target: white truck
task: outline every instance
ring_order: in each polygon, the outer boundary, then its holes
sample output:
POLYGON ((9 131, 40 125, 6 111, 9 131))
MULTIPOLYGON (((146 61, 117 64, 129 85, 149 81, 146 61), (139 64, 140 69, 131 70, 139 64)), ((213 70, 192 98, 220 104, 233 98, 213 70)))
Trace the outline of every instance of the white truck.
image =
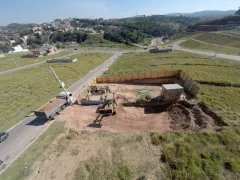
POLYGON ((56 116, 60 114, 62 110, 64 110, 67 106, 71 105, 72 100, 72 94, 71 92, 67 92, 68 94, 69 95, 67 96, 65 92, 62 92, 58 95, 52 100, 47 104, 43 106, 39 109, 35 111, 34 112, 35 116, 39 118, 50 119, 52 120, 56 118, 56 116), (71 98, 70 101, 68 97, 70 97, 71 98))

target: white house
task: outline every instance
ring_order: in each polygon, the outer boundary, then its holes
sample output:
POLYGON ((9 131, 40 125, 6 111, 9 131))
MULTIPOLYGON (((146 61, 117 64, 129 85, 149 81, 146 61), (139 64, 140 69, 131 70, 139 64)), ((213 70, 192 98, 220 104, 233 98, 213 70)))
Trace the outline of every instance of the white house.
POLYGON ((15 53, 26 52, 30 51, 27 49, 23 49, 20 45, 16 45, 18 46, 13 47, 14 51, 9 51, 9 53, 15 53))
POLYGON ((13 40, 8 41, 11 43, 9 44, 12 44, 17 43, 15 42, 17 41, 13 40))

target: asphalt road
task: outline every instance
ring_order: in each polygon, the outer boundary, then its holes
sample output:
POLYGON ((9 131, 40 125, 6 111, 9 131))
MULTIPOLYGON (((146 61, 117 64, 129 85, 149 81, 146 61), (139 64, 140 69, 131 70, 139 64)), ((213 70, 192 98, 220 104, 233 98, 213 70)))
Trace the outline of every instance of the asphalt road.
POLYGON ((233 55, 229 55, 220 53, 210 52, 201 51, 197 50, 187 49, 179 46, 180 43, 184 42, 184 40, 180 41, 178 41, 174 43, 173 44, 173 49, 176 50, 187 52, 198 54, 209 56, 211 56, 215 57, 228 59, 240 61, 240 56, 233 55))
MULTIPOLYGON (((19 157, 21 153, 25 151, 37 137, 38 137, 49 127, 51 123, 45 123, 45 121, 40 119, 37 119, 35 115, 32 116, 28 117, 27 117, 14 127, 9 130, 9 136, 7 140, 1 143, 0 144, 0 159, 4 162, 0 167, 0 174, 14 161, 19 157)), ((103 71, 107 70, 110 65, 122 54, 122 52, 118 52, 108 60, 103 63, 95 69, 91 71, 85 76, 78 81, 69 88, 67 90, 73 92, 73 96, 83 91, 86 85, 97 76, 101 75, 103 71)))

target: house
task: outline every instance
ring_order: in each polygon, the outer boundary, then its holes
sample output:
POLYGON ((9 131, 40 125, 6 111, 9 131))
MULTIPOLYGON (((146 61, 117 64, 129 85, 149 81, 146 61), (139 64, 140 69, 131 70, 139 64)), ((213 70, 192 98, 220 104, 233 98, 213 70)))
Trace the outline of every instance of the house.
POLYGON ((8 41, 11 43, 9 44, 12 44, 17 43, 15 42, 17 41, 13 40, 8 41))
POLYGON ((15 53, 26 52, 30 51, 28 49, 24 49, 19 45, 16 46, 12 48, 15 49, 13 51, 9 51, 9 53, 15 53))

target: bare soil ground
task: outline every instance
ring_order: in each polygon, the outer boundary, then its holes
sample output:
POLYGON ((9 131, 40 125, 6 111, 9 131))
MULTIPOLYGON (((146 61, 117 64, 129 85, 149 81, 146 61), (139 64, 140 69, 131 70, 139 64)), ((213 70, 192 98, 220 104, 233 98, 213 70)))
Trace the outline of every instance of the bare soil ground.
POLYGON ((125 166, 130 168, 132 178, 136 179, 143 175, 148 179, 155 180, 161 179, 161 165, 158 157, 161 156, 160 148, 152 145, 149 138, 149 135, 144 133, 114 133, 99 131, 95 132, 87 131, 81 131, 77 132, 68 140, 69 134, 66 132, 60 136, 52 146, 34 167, 29 179, 32 180, 66 180, 79 179, 84 180, 89 179, 100 180, 108 178, 109 179, 122 179, 111 174, 118 174, 119 167, 125 166), (79 174, 77 178, 75 174, 79 174))
POLYGON ((180 104, 179 103, 171 105, 167 108, 157 107, 137 107, 133 106, 129 107, 123 106, 124 103, 135 103, 138 95, 138 91, 144 89, 150 90, 152 98, 154 98, 160 95, 161 90, 159 86, 126 85, 124 84, 108 84, 113 93, 114 92, 117 99, 117 104, 116 115, 105 116, 101 116, 96 113, 97 106, 88 106, 74 105, 68 108, 61 114, 59 118, 66 121, 66 127, 76 130, 92 130, 90 131, 102 130, 112 132, 163 132, 175 130, 198 130, 205 129, 214 130, 218 128, 215 124, 214 119, 204 113, 201 109, 194 105, 180 104))
POLYGON ((152 96, 155 97, 160 95, 160 86, 145 86, 110 84, 110 88, 115 94, 117 98, 117 114, 113 116, 112 115, 103 117, 99 116, 96 112, 98 106, 86 106, 74 105, 68 108, 63 112, 59 118, 67 121, 66 127, 78 130, 103 130, 111 132, 158 132, 169 131, 171 123, 170 124, 169 115, 165 112, 157 113, 152 109, 151 114, 149 110, 146 114, 146 108, 136 107, 126 107, 122 106, 122 103, 131 102, 135 102, 138 94, 138 90, 144 89, 148 89, 152 92, 152 96), (94 124, 97 119, 98 122, 94 124))

